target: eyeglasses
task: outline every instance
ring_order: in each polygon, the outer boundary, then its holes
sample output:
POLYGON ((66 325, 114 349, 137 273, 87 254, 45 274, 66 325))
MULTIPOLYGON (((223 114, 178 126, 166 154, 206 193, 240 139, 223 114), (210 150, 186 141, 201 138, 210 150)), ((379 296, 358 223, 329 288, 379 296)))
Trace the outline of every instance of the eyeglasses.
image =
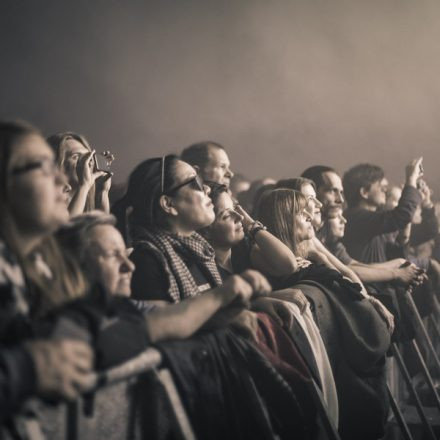
POLYGON ((38 169, 41 169, 44 175, 49 176, 55 174, 58 168, 56 164, 53 159, 49 158, 45 158, 37 161, 30 162, 22 166, 16 167, 11 170, 11 175, 15 176, 31 171, 38 169))
POLYGON ((197 175, 190 179, 165 192, 164 194, 170 195, 172 193, 187 185, 191 185, 191 188, 195 190, 204 192, 205 191, 204 186, 204 184, 201 178, 197 175))

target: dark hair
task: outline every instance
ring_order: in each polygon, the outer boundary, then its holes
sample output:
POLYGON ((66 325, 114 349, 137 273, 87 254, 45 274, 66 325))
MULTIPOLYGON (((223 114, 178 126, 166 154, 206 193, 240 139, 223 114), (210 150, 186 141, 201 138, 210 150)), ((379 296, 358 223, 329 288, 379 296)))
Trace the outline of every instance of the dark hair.
POLYGON ((369 191, 371 184, 384 178, 384 170, 378 166, 370 164, 359 164, 349 169, 343 176, 343 184, 346 200, 349 207, 353 207, 357 206, 361 199, 360 190, 364 188, 369 191))
POLYGON ((164 220, 163 212, 160 207, 159 200, 162 194, 171 189, 175 184, 175 170, 176 164, 179 159, 176 155, 166 155, 168 156, 154 158, 146 160, 139 164, 131 173, 128 180, 127 193, 112 206, 112 213, 117 217, 117 227, 129 245, 130 230, 131 226, 141 226, 149 229, 160 226, 163 226, 164 220), (129 213, 130 221, 128 222, 127 214, 130 207, 131 212, 129 213), (162 177, 163 179, 163 189, 162 186, 162 177))
POLYGON ((312 186, 315 191, 316 191, 316 187, 315 182, 307 178, 302 177, 298 177, 296 178, 282 179, 278 181, 275 185, 276 188, 285 188, 294 190, 299 191, 301 192, 302 188, 305 184, 308 184, 312 186))
POLYGON ((306 178, 314 182, 315 186, 315 190, 320 188, 324 183, 322 175, 327 172, 331 172, 336 173, 335 169, 332 168, 327 166, 321 165, 317 165, 307 168, 301 175, 301 177, 306 178))
POLYGON ((207 185, 210 189, 209 197, 210 197, 214 205, 214 210, 217 215, 216 204, 217 203, 219 196, 223 193, 230 193, 228 192, 228 188, 226 185, 217 183, 218 182, 206 182, 205 185, 207 185))
POLYGON ((224 150, 224 147, 218 143, 211 141, 205 141, 201 142, 195 143, 185 148, 180 155, 180 159, 192 165, 196 165, 201 167, 205 166, 209 159, 209 151, 213 148, 224 150))

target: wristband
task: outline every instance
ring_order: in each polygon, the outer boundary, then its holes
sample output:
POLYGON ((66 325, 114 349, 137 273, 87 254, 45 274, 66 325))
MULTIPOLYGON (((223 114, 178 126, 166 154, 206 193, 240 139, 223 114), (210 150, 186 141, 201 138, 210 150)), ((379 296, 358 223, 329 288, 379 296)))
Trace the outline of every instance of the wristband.
POLYGON ((249 229, 248 233, 251 239, 255 242, 255 236, 259 231, 264 230, 266 231, 268 229, 259 221, 254 221, 250 228, 249 229))

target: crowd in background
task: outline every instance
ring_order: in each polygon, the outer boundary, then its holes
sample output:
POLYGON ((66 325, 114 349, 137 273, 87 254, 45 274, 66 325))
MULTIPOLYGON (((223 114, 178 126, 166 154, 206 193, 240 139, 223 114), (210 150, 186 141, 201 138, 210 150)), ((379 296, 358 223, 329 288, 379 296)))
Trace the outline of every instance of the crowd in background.
MULTIPOLYGON (((386 385, 390 343, 412 339, 414 330, 401 294, 410 291, 423 317, 438 309, 440 240, 437 208, 423 171, 422 158, 413 159, 402 172, 402 181, 391 185, 379 165, 359 163, 342 174, 327 165, 313 165, 298 176, 289 176, 277 181, 268 177, 252 182, 233 172, 226 148, 213 141, 199 142, 170 155, 146 159, 134 168, 125 187, 112 188, 111 152, 97 152, 82 135, 69 132, 44 137, 40 131, 27 123, 2 121, 0 125, 0 413, 3 432, 14 432, 14 420, 31 396, 53 401, 78 398, 87 388, 89 373, 115 366, 153 345, 159 349, 176 382, 197 437, 213 439, 281 438, 316 439, 323 437, 322 412, 344 439, 382 439, 390 410, 386 385)), ((410 358, 406 359, 414 379, 419 371, 410 358)), ((288 159, 294 168, 294 151, 288 159)))

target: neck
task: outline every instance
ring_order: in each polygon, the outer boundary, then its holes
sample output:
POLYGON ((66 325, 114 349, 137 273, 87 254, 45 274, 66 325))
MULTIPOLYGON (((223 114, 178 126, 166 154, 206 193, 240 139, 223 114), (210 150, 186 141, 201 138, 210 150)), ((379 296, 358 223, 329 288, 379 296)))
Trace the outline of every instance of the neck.
POLYGON ((187 237, 191 236, 194 232, 194 230, 182 227, 181 225, 169 225, 166 229, 170 232, 179 236, 186 237, 187 237))
POLYGON ((220 266, 224 268, 232 271, 231 254, 231 248, 226 248, 214 247, 215 253, 215 258, 217 262, 220 266))
POLYGON ((366 200, 364 199, 359 202, 358 207, 364 209, 371 211, 375 211, 377 210, 377 206, 373 205, 366 200))

